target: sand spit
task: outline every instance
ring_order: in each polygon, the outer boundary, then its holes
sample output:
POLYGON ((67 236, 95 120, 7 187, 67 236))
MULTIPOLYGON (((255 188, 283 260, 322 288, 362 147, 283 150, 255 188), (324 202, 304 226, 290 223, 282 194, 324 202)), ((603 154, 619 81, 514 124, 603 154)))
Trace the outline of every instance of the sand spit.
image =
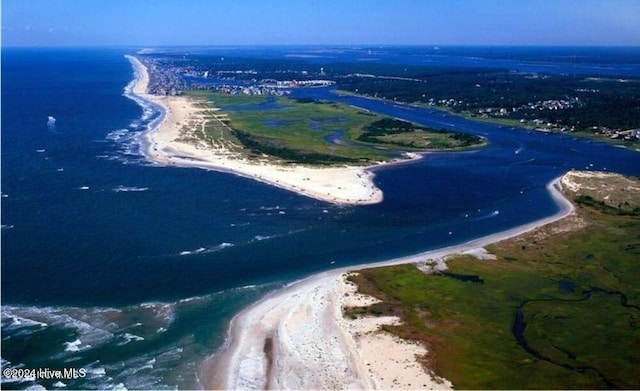
POLYGON ((217 113, 218 109, 206 107, 194 99, 184 96, 159 96, 148 94, 149 75, 147 69, 136 57, 127 56, 135 68, 138 76, 132 90, 134 94, 163 108, 165 116, 158 126, 145 134, 147 148, 146 155, 159 164, 201 168, 226 172, 256 180, 306 196, 336 204, 362 205, 380 203, 383 199, 383 193, 373 182, 375 175, 364 167, 348 166, 341 167, 319 168, 288 164, 276 164, 265 161, 249 160, 230 148, 228 143, 221 142, 214 145, 207 145, 202 142, 187 141, 189 131, 203 129, 207 120, 213 117, 223 119, 225 114, 217 113))
POLYGON ((371 305, 375 299, 357 294, 354 286, 345 280, 347 275, 358 269, 408 263, 421 264, 434 259, 444 260, 452 254, 470 254, 489 261, 493 257, 482 248, 486 245, 511 238, 573 214, 575 208, 559 191, 559 177, 546 187, 560 208, 556 214, 545 219, 459 245, 379 263, 362 265, 325 272, 300 281, 270 295, 242 312, 234 318, 230 327, 227 345, 200 366, 200 379, 206 389, 263 389, 267 388, 294 389, 451 389, 451 383, 424 369, 416 358, 428 354, 423 346, 397 338, 380 330, 380 325, 398 322, 394 317, 371 317, 348 319, 343 316, 343 307, 371 305))
POLYGON ((450 383, 425 371, 415 358, 427 353, 422 345, 405 341, 379 330, 381 324, 396 324, 399 319, 391 317, 367 317, 350 320, 344 317, 342 311, 344 307, 370 305, 373 299, 356 293, 356 286, 346 281, 346 274, 330 272, 300 282, 263 300, 233 320, 231 347, 213 361, 204 364, 201 378, 206 388, 241 389, 406 389, 410 388, 441 389, 451 388, 450 383))

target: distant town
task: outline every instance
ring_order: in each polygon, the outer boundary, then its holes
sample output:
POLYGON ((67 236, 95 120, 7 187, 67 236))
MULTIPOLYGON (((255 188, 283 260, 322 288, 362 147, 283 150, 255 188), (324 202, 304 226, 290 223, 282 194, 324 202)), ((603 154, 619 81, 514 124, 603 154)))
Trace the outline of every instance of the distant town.
POLYGON ((156 95, 178 95, 188 90, 211 90, 226 94, 288 96, 294 88, 334 86, 341 90, 375 98, 428 106, 510 126, 520 126, 544 132, 581 132, 595 137, 634 143, 640 147, 640 80, 588 77, 578 79, 563 75, 548 75, 537 73, 517 73, 500 70, 460 70, 399 67, 381 64, 328 64, 323 66, 299 60, 269 60, 253 61, 246 59, 170 53, 141 52, 138 56, 150 71, 149 92, 156 95))
MULTIPOLYGON (((144 55, 138 57, 145 65, 150 73, 149 93, 156 95, 179 95, 188 90, 214 90, 221 93, 231 94, 283 96, 291 93, 291 89, 301 87, 323 87, 335 85, 336 81, 323 79, 279 80, 271 78, 257 79, 258 72, 254 70, 219 70, 214 72, 203 67, 187 63, 183 65, 177 65, 173 59, 144 55), (246 85, 240 85, 236 83, 219 83, 225 80, 237 80, 238 76, 248 76, 253 76, 246 85)), ((302 77, 308 77, 308 72, 302 72, 302 77)))

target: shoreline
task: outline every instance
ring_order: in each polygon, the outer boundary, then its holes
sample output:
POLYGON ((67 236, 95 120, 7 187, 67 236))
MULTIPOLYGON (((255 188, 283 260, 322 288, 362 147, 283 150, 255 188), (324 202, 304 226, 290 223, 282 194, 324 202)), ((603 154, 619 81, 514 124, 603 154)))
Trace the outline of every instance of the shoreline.
POLYGON ((436 106, 422 105, 418 103, 412 102, 395 101, 379 97, 375 97, 346 90, 336 90, 336 93, 344 95, 383 102, 388 104, 403 105, 409 107, 433 110, 444 113, 471 121, 479 122, 493 125, 503 128, 515 128, 519 131, 531 131, 557 135, 565 137, 569 137, 578 138, 611 146, 624 148, 633 151, 640 152, 640 148, 635 148, 620 141, 620 139, 612 139, 608 137, 599 137, 598 135, 592 136, 585 130, 573 132, 564 132, 546 129, 542 130, 533 126, 527 125, 523 125, 515 120, 506 120, 514 122, 504 122, 497 118, 490 117, 484 118, 465 113, 454 111, 442 106, 436 106))
MULTIPOLYGON (((206 116, 215 115, 218 109, 198 107, 194 100, 184 96, 156 96, 147 93, 149 74, 145 65, 133 55, 125 55, 135 69, 136 77, 131 88, 132 95, 160 107, 163 112, 162 118, 142 135, 144 155, 160 165, 199 168, 232 174, 251 179, 305 196, 330 203, 352 205, 369 205, 382 202, 384 198, 383 193, 374 183, 375 174, 370 170, 378 165, 364 167, 352 166, 319 168, 297 165, 281 165, 251 161, 229 150, 222 145, 211 146, 177 141, 180 137, 184 137, 184 127, 205 129, 206 116)), ((421 157, 415 156, 411 161, 421 157)))
POLYGON ((386 317, 349 320, 342 315, 343 306, 370 305, 373 298, 356 294, 345 280, 347 274, 355 270, 412 263, 418 264, 429 259, 441 259, 452 254, 478 254, 487 245, 509 239, 564 218, 575 213, 575 208, 561 191, 561 176, 548 183, 546 187, 559 209, 554 215, 523 225, 459 244, 386 261, 346 267, 319 273, 293 283, 268 295, 236 315, 230 323, 227 338, 223 347, 199 366, 199 378, 204 389, 266 388, 320 389, 333 388, 363 388, 367 389, 414 388, 452 389, 451 382, 423 369, 416 358, 429 353, 420 345, 397 339, 389 334, 377 331, 381 324, 391 324, 396 320, 386 317), (386 351, 383 359, 379 351, 386 351))

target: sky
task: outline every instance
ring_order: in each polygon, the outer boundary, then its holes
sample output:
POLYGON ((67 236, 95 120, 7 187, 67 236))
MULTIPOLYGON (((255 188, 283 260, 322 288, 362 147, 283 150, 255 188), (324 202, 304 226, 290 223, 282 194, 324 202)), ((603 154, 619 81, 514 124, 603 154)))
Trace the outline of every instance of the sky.
POLYGON ((549 45, 640 46, 640 0, 247 0, 1 0, 2 46, 167 46, 176 45, 342 45, 390 44, 405 45, 549 45))

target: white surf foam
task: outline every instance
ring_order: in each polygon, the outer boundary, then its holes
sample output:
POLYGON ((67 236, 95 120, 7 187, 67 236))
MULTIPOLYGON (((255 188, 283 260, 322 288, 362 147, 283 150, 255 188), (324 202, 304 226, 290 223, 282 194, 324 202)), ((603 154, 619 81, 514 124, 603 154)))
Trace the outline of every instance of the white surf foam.
POLYGON ((133 334, 129 333, 126 333, 121 336, 120 336, 123 340, 117 343, 118 346, 122 346, 127 344, 131 342, 135 342, 142 341, 146 338, 133 334))
POLYGON ((46 327, 56 326, 74 330, 77 334, 75 341, 65 343, 65 351, 70 352, 78 351, 80 344, 84 344, 87 348, 93 346, 99 346, 107 342, 113 338, 113 334, 105 328, 104 322, 100 322, 93 312, 87 315, 93 325, 69 314, 75 312, 72 308, 67 309, 63 308, 45 307, 25 307, 3 306, 2 317, 2 325, 3 331, 12 331, 11 334, 15 336, 38 332, 46 327))
POLYGON ((500 211, 498 210, 494 210, 494 211, 486 215, 479 217, 478 220, 481 220, 490 218, 498 216, 500 213, 500 211))
POLYGON ((148 190, 150 188, 146 187, 145 187, 125 186, 121 185, 111 190, 117 192, 143 192, 148 190))
POLYGON ((77 339, 71 342, 66 342, 65 345, 65 351, 70 352, 76 352, 80 351, 80 346, 82 343, 80 339, 77 339))
POLYGON ((180 256, 195 255, 212 253, 220 251, 226 248, 232 247, 235 245, 232 243, 224 242, 220 244, 213 247, 208 248, 204 247, 201 247, 194 250, 185 250, 179 253, 180 256))
POLYGON ((255 241, 260 241, 267 240, 274 237, 276 235, 269 236, 258 235, 254 236, 254 238, 255 241))

